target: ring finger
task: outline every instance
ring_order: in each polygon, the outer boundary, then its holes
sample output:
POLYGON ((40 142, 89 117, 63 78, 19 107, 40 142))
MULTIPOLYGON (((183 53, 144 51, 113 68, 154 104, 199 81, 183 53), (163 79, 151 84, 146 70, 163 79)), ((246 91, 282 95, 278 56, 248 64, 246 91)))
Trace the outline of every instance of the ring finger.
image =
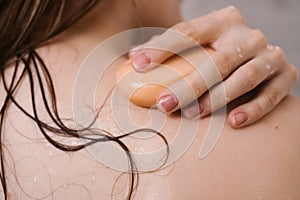
MULTIPOLYGON (((279 66, 283 63, 274 62, 270 62, 271 54, 269 51, 264 51, 258 56, 254 58, 242 66, 237 70, 228 78, 223 82, 219 84, 213 88, 206 94, 199 99, 199 108, 195 109, 202 113, 201 116, 205 116, 210 113, 220 108, 229 103, 233 100, 252 90, 254 88, 258 86, 258 85, 272 76, 276 75, 275 73, 279 70, 279 66)), ((192 118, 197 116, 193 115, 201 114, 192 112, 193 108, 190 108, 185 111, 186 116, 192 118)))

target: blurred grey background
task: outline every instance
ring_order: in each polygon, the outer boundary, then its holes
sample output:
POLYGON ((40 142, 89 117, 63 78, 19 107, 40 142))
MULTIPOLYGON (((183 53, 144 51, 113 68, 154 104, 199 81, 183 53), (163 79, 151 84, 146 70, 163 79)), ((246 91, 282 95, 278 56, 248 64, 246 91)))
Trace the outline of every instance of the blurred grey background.
MULTIPOLYGON (((288 61, 296 66, 300 75, 300 0, 205 0, 183 0, 183 4, 182 8, 183 16, 186 20, 193 18, 230 5, 233 5, 239 9, 250 27, 260 29, 264 32, 268 39, 269 43, 280 46, 285 52, 288 61)), ((300 81, 299 79, 292 93, 300 98, 300 81)))

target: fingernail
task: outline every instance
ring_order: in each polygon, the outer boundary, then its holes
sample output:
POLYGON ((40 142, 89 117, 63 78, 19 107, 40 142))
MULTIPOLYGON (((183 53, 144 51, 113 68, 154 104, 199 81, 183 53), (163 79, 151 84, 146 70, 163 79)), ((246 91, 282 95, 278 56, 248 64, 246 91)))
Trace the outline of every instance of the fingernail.
POLYGON ((233 118, 233 121, 232 122, 234 126, 239 126, 246 122, 248 118, 246 114, 247 113, 242 112, 238 112, 240 113, 235 114, 233 118))
POLYGON ((201 115, 202 112, 203 114, 204 108, 202 104, 200 104, 195 106, 194 106, 185 110, 184 115, 188 118, 195 118, 201 115))
POLYGON ((133 66, 136 70, 141 71, 143 71, 145 67, 146 66, 150 64, 151 62, 151 57, 145 52, 144 52, 140 54, 134 59, 133 64, 133 66))
POLYGON ((173 95, 167 95, 169 96, 165 96, 160 99, 157 104, 157 108, 162 111, 165 112, 169 112, 175 109, 178 104, 178 102, 177 98, 173 95))

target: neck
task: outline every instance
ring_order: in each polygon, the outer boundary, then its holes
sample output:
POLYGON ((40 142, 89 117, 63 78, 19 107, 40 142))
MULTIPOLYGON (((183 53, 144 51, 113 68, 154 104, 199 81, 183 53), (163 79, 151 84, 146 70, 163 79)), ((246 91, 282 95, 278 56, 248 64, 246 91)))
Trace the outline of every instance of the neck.
POLYGON ((90 42, 96 42, 98 43, 115 34, 126 30, 138 27, 138 19, 134 5, 132 5, 131 1, 124 0, 120 1, 102 0, 99 4, 77 23, 64 33, 65 38, 76 38, 80 37, 90 42))

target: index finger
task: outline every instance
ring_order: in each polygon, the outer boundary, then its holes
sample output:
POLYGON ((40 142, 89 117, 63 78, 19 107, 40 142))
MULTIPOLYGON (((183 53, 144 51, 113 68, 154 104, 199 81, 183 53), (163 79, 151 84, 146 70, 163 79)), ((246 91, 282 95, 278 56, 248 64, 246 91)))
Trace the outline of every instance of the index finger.
MULTIPOLYGON (((183 108, 190 104, 194 101, 216 83, 222 81, 221 73, 220 75, 217 67, 214 62, 211 58, 207 57, 201 64, 197 66, 194 63, 194 71, 192 72, 182 79, 179 80, 170 86, 159 95, 157 99, 156 105, 158 109, 164 112, 171 113, 181 108, 183 108)), ((227 98, 225 96, 225 91, 224 93, 224 97, 213 99, 215 101, 222 101, 227 98)))
POLYGON ((237 21, 242 21, 242 18, 238 10, 231 6, 216 12, 188 21, 179 23, 167 30, 162 34, 152 39, 148 42, 140 46, 132 51, 135 52, 128 55, 132 58, 133 62, 132 64, 137 71, 142 72, 147 71, 155 67, 167 59, 174 54, 176 54, 184 50, 195 46, 200 44, 205 45, 217 39, 223 32, 227 30, 229 26, 237 21))

